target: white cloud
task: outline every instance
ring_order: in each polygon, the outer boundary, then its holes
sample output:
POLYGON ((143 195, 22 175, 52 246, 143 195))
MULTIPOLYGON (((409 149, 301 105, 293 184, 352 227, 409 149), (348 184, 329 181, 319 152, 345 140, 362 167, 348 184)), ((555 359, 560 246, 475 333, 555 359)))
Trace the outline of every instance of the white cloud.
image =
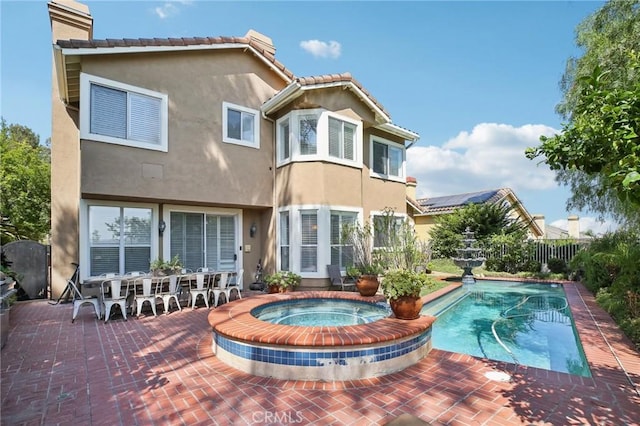
POLYGON ((173 0, 165 2, 162 6, 154 7, 154 12, 159 18, 164 19, 173 16, 179 13, 179 9, 175 4, 180 4, 184 6, 192 5, 193 1, 191 0, 173 0))
POLYGON ((540 135, 550 136, 558 132, 549 126, 528 124, 518 127, 505 124, 482 123, 475 126, 470 133, 464 130, 441 146, 413 147, 407 152, 407 175, 416 177, 418 184, 418 197, 446 195, 507 187, 515 191, 546 190, 556 188, 555 173, 544 164, 538 165, 539 160, 528 160, 524 154, 525 148, 538 145, 540 135))
MULTIPOLYGON (((581 234, 584 234, 588 230, 592 231, 596 235, 600 235, 609 232, 615 231, 619 226, 614 222, 606 220, 602 221, 592 217, 579 217, 579 229, 581 234)), ((553 221, 550 225, 566 230, 568 230, 568 221, 565 219, 561 219, 559 220, 553 221)))
POLYGON ((310 53, 316 57, 337 59, 341 54, 341 44, 336 41, 332 41, 326 42, 318 40, 308 40, 300 42, 300 46, 306 51, 310 53))

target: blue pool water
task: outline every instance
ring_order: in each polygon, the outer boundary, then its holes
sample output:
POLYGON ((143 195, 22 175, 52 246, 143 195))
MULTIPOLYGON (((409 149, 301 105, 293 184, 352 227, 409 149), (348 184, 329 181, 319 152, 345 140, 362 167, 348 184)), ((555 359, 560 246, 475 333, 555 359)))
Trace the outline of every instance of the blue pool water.
POLYGON ((561 372, 592 377, 577 335, 562 286, 556 285, 504 282, 479 281, 467 289, 461 288, 423 307, 422 314, 437 316, 432 332, 433 347, 442 350, 561 372))
POLYGON ((389 316, 390 312, 388 305, 346 300, 333 299, 311 298, 313 299, 293 300, 273 303, 253 309, 250 314, 261 320, 276 324, 304 326, 343 326, 363 324, 375 321, 389 316))

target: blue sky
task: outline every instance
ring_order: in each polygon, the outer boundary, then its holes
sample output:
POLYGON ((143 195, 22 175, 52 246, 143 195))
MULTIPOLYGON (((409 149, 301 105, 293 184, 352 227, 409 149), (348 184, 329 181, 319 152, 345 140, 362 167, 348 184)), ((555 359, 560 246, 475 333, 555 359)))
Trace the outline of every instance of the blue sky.
MULTIPOLYGON (((410 2, 350 2, 86 1, 94 20, 94 38, 182 37, 201 36, 243 36, 251 28, 270 36, 276 47, 276 57, 297 76, 349 72, 391 113, 394 123, 419 133, 422 139, 407 152, 408 174, 418 179, 418 197, 435 196, 506 187, 512 188, 531 214, 545 214, 546 221, 562 227, 568 214, 580 214, 582 230, 605 231, 609 224, 597 224, 588 213, 564 211, 569 191, 556 185, 549 169, 524 158, 524 148, 537 144, 540 134, 550 135, 562 127, 554 108, 562 97, 558 85, 568 57, 581 55, 575 44, 575 28, 582 20, 602 6, 603 2, 582 1, 410 2)), ((1 115, 10 123, 26 125, 40 135, 42 142, 50 136, 51 50, 50 26, 45 1, 1 1, 0 5, 1 25, 1 115)))

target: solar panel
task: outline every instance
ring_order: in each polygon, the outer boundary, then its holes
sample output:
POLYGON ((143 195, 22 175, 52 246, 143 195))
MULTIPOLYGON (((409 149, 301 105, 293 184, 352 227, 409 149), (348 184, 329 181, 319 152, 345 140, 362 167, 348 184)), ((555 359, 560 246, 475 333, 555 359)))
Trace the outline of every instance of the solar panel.
POLYGON ((421 204, 423 207, 436 208, 460 206, 473 203, 484 203, 496 194, 499 190, 491 190, 489 191, 485 191, 470 193, 451 195, 447 196, 435 197, 424 200, 421 204))

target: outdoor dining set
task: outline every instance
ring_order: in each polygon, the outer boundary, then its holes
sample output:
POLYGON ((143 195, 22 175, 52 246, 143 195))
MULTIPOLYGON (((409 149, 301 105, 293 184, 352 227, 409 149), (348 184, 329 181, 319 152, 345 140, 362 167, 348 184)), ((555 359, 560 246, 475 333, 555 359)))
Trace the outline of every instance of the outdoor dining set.
POLYGON ((116 311, 112 308, 117 306, 123 318, 127 321, 127 314, 139 317, 145 305, 149 305, 153 315, 157 317, 158 305, 163 307, 165 315, 169 313, 174 303, 178 310, 182 310, 181 302, 195 310, 198 301, 202 299, 206 308, 215 307, 222 301, 223 294, 225 302, 229 302, 234 291, 237 298, 242 298, 241 290, 243 271, 216 271, 202 267, 194 271, 186 269, 169 275, 160 275, 144 272, 131 272, 121 275, 106 273, 85 279, 79 284, 73 280, 67 281, 73 295, 73 310, 72 323, 76 319, 81 306, 89 304, 93 306, 97 318, 107 322, 116 311))

